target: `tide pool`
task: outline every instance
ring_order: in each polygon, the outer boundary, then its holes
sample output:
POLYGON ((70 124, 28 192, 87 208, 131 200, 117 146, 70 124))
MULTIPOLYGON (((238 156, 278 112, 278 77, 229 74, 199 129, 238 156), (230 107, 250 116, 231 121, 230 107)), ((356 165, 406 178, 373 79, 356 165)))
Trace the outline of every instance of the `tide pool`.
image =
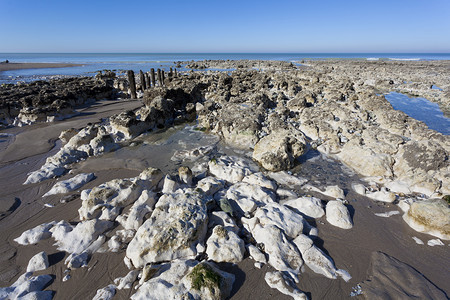
POLYGON ((429 128, 437 131, 442 133, 446 135, 450 135, 450 119, 444 116, 437 103, 430 102, 430 101, 424 98, 417 97, 411 98, 404 94, 399 93, 395 92, 390 93, 385 95, 385 98, 390 102, 394 109, 403 111, 409 116, 420 121, 424 122, 429 128))

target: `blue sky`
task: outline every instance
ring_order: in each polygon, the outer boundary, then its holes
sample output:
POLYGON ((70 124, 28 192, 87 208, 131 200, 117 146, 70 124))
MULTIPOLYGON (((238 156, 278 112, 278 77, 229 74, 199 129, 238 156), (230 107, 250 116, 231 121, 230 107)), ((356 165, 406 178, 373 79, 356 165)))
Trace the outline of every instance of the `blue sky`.
POLYGON ((169 0, 123 1, 111 0, 107 1, 33 0, 0 0, 0 52, 144 52, 148 53, 169 52, 294 52, 298 53, 321 52, 450 52, 450 0, 387 0, 371 1, 364 0, 270 1, 247 1, 243 0, 213 1, 194 0, 174 1, 169 0))

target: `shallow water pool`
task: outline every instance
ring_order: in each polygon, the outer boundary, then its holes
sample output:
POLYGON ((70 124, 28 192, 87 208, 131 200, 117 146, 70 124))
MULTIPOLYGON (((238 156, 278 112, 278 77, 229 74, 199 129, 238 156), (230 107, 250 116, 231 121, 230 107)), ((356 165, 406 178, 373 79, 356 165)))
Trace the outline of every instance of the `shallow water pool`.
POLYGON ((411 98, 404 94, 399 93, 395 92, 390 93, 385 95, 385 98, 390 102, 394 109, 403 111, 404 112, 411 117, 423 122, 431 129, 435 130, 442 133, 446 135, 450 135, 450 119, 444 116, 443 112, 440 109, 438 104, 430 101, 425 98, 411 98))

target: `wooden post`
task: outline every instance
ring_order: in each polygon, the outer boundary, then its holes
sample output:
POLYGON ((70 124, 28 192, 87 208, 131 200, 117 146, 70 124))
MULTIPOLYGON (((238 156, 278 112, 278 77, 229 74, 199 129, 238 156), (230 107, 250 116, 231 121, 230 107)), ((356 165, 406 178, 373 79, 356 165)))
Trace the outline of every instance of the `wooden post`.
POLYGON ((157 86, 156 85, 155 72, 154 68, 151 68, 151 74, 150 72, 151 78, 151 82, 153 87, 157 86))
POLYGON ((178 77, 177 71, 175 67, 174 74, 175 75, 173 76, 178 77))
POLYGON ((146 87, 148 90, 151 86, 149 76, 147 72, 145 73, 144 73, 146 85, 146 87))
POLYGON ((165 79, 165 75, 164 70, 161 70, 161 74, 162 82, 161 80, 162 85, 166 85, 164 83, 165 79))
POLYGON ((173 71, 172 67, 170 67, 169 74, 168 73, 169 79, 170 81, 173 77, 173 71))
POLYGON ((144 74, 141 69, 139 72, 141 84, 141 87, 142 93, 145 89, 146 91, 146 84, 144 74))
POLYGON ((157 77, 159 85, 160 86, 162 86, 162 80, 161 71, 158 67, 157 72, 157 77))
POLYGON ((135 78, 134 73, 132 70, 128 70, 127 72, 128 78, 131 94, 131 98, 133 99, 137 99, 136 88, 135 78))

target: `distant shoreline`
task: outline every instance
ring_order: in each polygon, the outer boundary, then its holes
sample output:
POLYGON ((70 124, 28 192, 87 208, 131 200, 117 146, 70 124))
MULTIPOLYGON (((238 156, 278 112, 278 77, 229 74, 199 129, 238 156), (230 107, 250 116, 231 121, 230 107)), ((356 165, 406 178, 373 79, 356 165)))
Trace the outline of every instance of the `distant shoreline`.
POLYGON ((81 66, 81 64, 56 63, 6 63, 2 62, 1 64, 0 62, 0 72, 13 70, 26 69, 32 69, 51 68, 59 68, 70 67, 81 66))

